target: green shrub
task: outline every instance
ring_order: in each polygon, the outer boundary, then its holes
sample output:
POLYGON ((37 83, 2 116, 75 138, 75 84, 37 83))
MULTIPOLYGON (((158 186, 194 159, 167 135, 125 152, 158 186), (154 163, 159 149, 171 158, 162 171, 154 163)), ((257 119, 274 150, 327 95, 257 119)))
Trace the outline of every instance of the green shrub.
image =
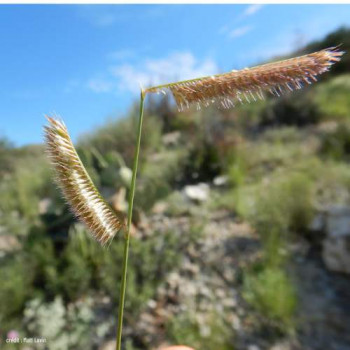
MULTIPOLYGON (((135 149, 135 142, 138 117, 138 108, 140 107, 135 105, 131 110, 129 116, 126 118, 110 121, 89 135, 85 135, 78 142, 79 149, 87 148, 88 149, 92 147, 98 151, 101 155, 105 155, 112 151, 116 151, 119 152, 128 167, 131 168, 135 149)), ((141 142, 141 161, 145 158, 148 153, 159 149, 161 142, 161 136, 162 124, 156 116, 148 115, 144 118, 143 130, 143 134, 141 142)))
POLYGON ((186 151, 180 148, 161 152, 155 158, 151 159, 140 168, 140 177, 135 198, 135 205, 146 211, 150 210, 156 201, 164 198, 172 192, 172 187, 177 181, 183 167, 184 161, 187 155, 186 151))
POLYGON ((306 139, 302 132, 294 127, 282 127, 269 130, 263 133, 257 140, 245 141, 238 144, 231 152, 231 158, 228 173, 231 184, 236 187, 246 183, 251 183, 259 181, 263 177, 273 172, 278 169, 289 167, 302 160, 316 153, 316 147, 310 145, 310 136, 306 139))
POLYGON ((32 289, 31 285, 33 277, 33 272, 27 261, 21 256, 17 256, 13 257, 9 257, 1 261, 0 278, 1 282, 0 287, 0 320, 1 326, 6 328, 7 323, 14 317, 20 314, 28 297, 31 295, 32 289))
POLYGON ((33 272, 33 286, 36 290, 36 294, 44 294, 49 298, 61 292, 59 284, 58 273, 57 269, 58 261, 55 252, 53 242, 43 229, 39 227, 33 227, 27 238, 23 247, 23 250, 28 257, 30 262, 31 268, 33 272))
POLYGON ((274 145, 279 144, 285 145, 290 143, 297 144, 303 141, 303 136, 300 130, 294 126, 281 126, 283 127, 279 127, 268 129, 261 135, 261 139, 274 145))
POLYGON ((77 252, 67 249, 65 253, 64 260, 64 267, 61 273, 60 280, 63 290, 65 294, 69 300, 75 300, 80 297, 87 293, 90 286, 91 274, 91 267, 84 257, 77 252))
POLYGON ((304 127, 304 126, 317 123, 320 119, 320 115, 316 104, 312 99, 310 93, 307 89, 302 91, 295 91, 292 96, 285 95, 277 99, 273 99, 267 104, 265 109, 260 113, 260 126, 264 127, 268 127, 286 125, 293 125, 299 127, 304 127))
POLYGON ((1 213, 1 210, 0 213, 0 221, 1 233, 4 234, 9 234, 17 236, 25 236, 28 232, 28 221, 20 215, 18 211, 13 211, 9 213, 1 213))
POLYGON ((186 198, 183 193, 182 193, 178 191, 173 191, 166 199, 167 208, 165 213, 171 216, 177 216, 186 215, 190 213, 191 209, 191 204, 186 198))
POLYGON ((187 149, 187 156, 180 174, 180 180, 182 184, 194 183, 210 181, 216 176, 219 175, 226 165, 226 162, 232 149, 232 146, 238 137, 234 124, 226 115, 230 112, 219 111, 215 108, 211 107, 202 111, 200 114, 196 113, 191 113, 193 124, 183 133, 186 143, 182 145, 187 149))
POLYGON ((243 185, 246 179, 247 175, 248 160, 245 158, 242 151, 240 153, 238 148, 232 157, 232 162, 230 166, 228 171, 230 183, 233 187, 237 187, 243 185))
POLYGON ((324 207, 330 204, 344 204, 346 205, 350 203, 350 169, 346 162, 337 162, 330 160, 321 161, 318 157, 310 157, 312 158, 307 158, 302 161, 297 162, 290 171, 302 173, 304 176, 308 177, 313 184, 314 190, 314 203, 316 207, 324 207))
POLYGON ((256 272, 249 272, 244 275, 243 296, 261 315, 282 331, 290 331, 293 329, 294 319, 294 315, 297 304, 296 292, 292 282, 283 269, 275 267, 273 268, 266 268, 256 272))
POLYGON ((197 140, 191 145, 189 145, 188 154, 184 166, 180 175, 181 177, 181 182, 185 183, 198 182, 212 180, 216 176, 220 174, 222 165, 220 159, 220 155, 217 146, 214 142, 209 142, 206 140, 197 140))
POLYGON ((236 201, 236 211, 250 222, 260 235, 263 247, 263 262, 265 266, 274 267, 281 266, 286 260, 288 256, 286 245, 291 232, 302 234, 306 233, 313 214, 314 188, 314 184, 309 177, 304 174, 296 172, 281 176, 277 173, 262 182, 240 187, 234 193, 234 197, 236 201))
POLYGON ((277 173, 259 183, 238 189, 237 196, 237 200, 241 202, 237 207, 243 217, 246 217, 263 235, 268 233, 273 228, 282 232, 289 230, 301 231, 307 228, 308 224, 313 212, 313 184, 308 176, 297 172, 292 173, 281 176, 277 173))
POLYGON ((178 315, 172 318, 167 325, 167 333, 172 343, 190 346, 196 349, 207 350, 219 349, 222 350, 234 350, 232 330, 225 322, 222 315, 217 312, 214 312, 201 316, 200 319, 193 313, 186 312, 178 315))
POLYGON ((330 80, 326 82, 320 84, 315 87, 315 101, 317 104, 322 115, 327 118, 338 119, 350 119, 350 101, 349 97, 350 93, 350 74, 344 74, 330 80))
MULTIPOLYGON (((154 295, 157 287, 162 281, 168 272, 176 268, 181 260, 181 246, 186 243, 189 237, 180 237, 171 231, 166 232, 155 232, 150 236, 143 238, 136 238, 132 240, 132 247, 128 269, 128 277, 126 306, 126 311, 129 316, 129 322, 136 321, 138 315, 141 309, 145 306, 145 302, 154 295)), ((112 243, 105 257, 104 265, 100 272, 99 279, 97 283, 101 290, 108 294, 114 302, 118 301, 118 293, 121 273, 123 244, 122 240, 115 239, 112 243)))
POLYGON ((331 131, 323 133, 321 136, 321 142, 320 153, 330 159, 341 161, 350 161, 350 122, 344 122, 336 125, 335 129, 331 131))
POLYGON ((47 194, 47 185, 50 180, 50 172, 46 162, 41 158, 35 160, 30 158, 28 159, 22 159, 18 160, 15 168, 12 174, 5 179, 0 184, 0 211, 7 214, 16 211, 24 218, 30 222, 32 222, 38 217, 39 211, 39 201, 43 195, 47 194))
MULTIPOLYGON (((341 43, 340 49, 346 51, 344 52, 349 52, 350 44, 350 29, 346 26, 341 26, 341 27, 325 36, 325 37, 317 41, 314 41, 308 44, 301 52, 301 54, 309 53, 324 49, 325 48, 333 47, 337 43, 341 43)), ((336 75, 345 73, 349 71, 350 61, 349 55, 345 54, 342 58, 342 60, 332 67, 331 71, 324 75, 322 79, 326 79, 336 75)))
POLYGON ((0 179, 2 179, 5 174, 10 173, 13 169, 13 146, 11 142, 7 139, 1 136, 0 141, 0 162, 1 166, 0 173, 0 179))
POLYGON ((261 116, 264 111, 267 107, 275 101, 268 98, 264 100, 259 100, 253 103, 246 103, 237 105, 237 108, 228 111, 231 115, 231 119, 234 119, 235 123, 235 129, 246 130, 256 130, 256 128, 260 126, 261 120, 261 116))
POLYGON ((38 334, 47 340, 47 344, 37 344, 35 349, 46 349, 48 343, 51 350, 68 349, 93 349, 97 336, 97 327, 92 327, 94 316, 92 308, 93 302, 91 298, 87 298, 74 304, 70 304, 69 307, 66 307, 61 297, 57 296, 52 302, 44 302, 40 299, 33 299, 27 303, 24 313, 25 336, 38 337, 38 334))
POLYGON ((69 241, 60 257, 59 272, 59 281, 61 289, 67 300, 76 300, 87 295, 89 290, 93 289, 97 290, 101 287, 100 282, 101 271, 105 268, 106 258, 110 253, 110 251, 106 249, 102 249, 93 239, 85 227, 79 223, 75 223, 69 230, 69 241))

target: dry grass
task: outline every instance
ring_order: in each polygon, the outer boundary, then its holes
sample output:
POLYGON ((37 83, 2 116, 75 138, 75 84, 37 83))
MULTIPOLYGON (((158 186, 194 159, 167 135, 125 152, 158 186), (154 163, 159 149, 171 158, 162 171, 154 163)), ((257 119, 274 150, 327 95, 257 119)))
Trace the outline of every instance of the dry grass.
POLYGON ((121 215, 114 213, 107 203, 102 198, 92 182, 83 165, 74 147, 69 135, 66 127, 61 121, 48 117, 50 125, 45 127, 45 137, 47 150, 56 173, 56 179, 58 184, 62 190, 65 197, 75 214, 81 219, 91 232, 93 237, 103 245, 110 241, 115 235, 119 231, 124 227, 124 219, 121 215))
POLYGON ((241 103, 264 98, 263 93, 266 91, 274 95, 279 96, 287 91, 291 91, 295 89, 301 89, 305 83, 310 84, 315 81, 317 76, 329 70, 330 66, 339 60, 344 53, 337 48, 333 47, 310 54, 294 58, 258 66, 248 69, 248 68, 238 71, 190 80, 149 88, 144 92, 166 92, 166 90, 170 90, 174 97, 179 110, 183 110, 193 104, 197 106, 198 110, 202 106, 206 107, 212 104, 217 104, 224 108, 234 107, 237 102, 241 103))

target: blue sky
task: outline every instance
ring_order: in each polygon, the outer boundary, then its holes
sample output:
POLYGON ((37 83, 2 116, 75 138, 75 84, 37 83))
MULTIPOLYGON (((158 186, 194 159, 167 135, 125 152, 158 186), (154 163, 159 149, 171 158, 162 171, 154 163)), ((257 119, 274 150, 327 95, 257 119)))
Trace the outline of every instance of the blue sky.
POLYGON ((0 49, 0 137, 6 137, 16 145, 41 142, 45 114, 56 113, 65 121, 74 140, 80 135, 93 130, 109 118, 123 116, 138 96, 139 84, 145 85, 195 77, 236 69, 240 69, 277 55, 290 52, 311 40, 322 38, 326 34, 342 25, 350 26, 350 5, 231 5, 0 5, 0 49))

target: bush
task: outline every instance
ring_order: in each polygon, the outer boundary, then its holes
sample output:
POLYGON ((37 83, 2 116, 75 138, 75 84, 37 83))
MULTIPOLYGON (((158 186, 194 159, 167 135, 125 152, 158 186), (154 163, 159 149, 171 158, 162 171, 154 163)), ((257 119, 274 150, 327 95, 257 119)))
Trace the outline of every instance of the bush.
POLYGON ((48 185, 50 177, 50 172, 45 160, 38 158, 34 161, 30 156, 28 159, 19 159, 12 174, 1 181, 0 188, 0 211, 7 214, 16 211, 20 214, 20 216, 32 223, 38 218, 39 210, 39 201, 43 195, 47 195, 50 187, 48 185))
POLYGON ((301 173, 294 172, 282 176, 277 173, 259 183, 238 189, 237 196, 237 200, 240 202, 237 208, 241 215, 249 220, 259 231, 263 236, 268 234, 272 228, 280 232, 287 232, 288 230, 301 231, 306 230, 313 211, 313 185, 309 177, 301 173))
POLYGON ((14 153, 13 150, 13 146, 11 142, 7 139, 2 137, 0 139, 0 162, 1 166, 0 173, 0 179, 2 179, 5 174, 10 173, 13 169, 13 158, 12 154, 14 153))
POLYGON ((295 91, 292 96, 285 95, 278 99, 273 99, 260 114, 260 126, 265 127, 287 125, 291 125, 299 127, 303 127, 307 125, 318 123, 320 116, 317 106, 313 101, 308 91, 304 89, 304 91, 295 91))
MULTIPOLYGON (((338 29, 330 33, 324 38, 318 41, 314 41, 307 45, 301 53, 302 54, 314 52, 326 48, 332 47, 337 44, 341 43, 340 50, 344 50, 345 52, 349 52, 350 44, 350 30, 347 26, 343 26, 338 29)), ((345 54, 340 62, 333 66, 330 72, 325 74, 323 79, 328 78, 335 75, 344 73, 349 72, 350 62, 349 55, 345 54)))
POLYGON ((24 323, 26 327, 26 338, 29 335, 33 337, 42 337, 47 339, 47 344, 37 344, 35 349, 46 349, 48 344, 52 350, 67 349, 92 349, 97 337, 94 330, 91 330, 94 317, 93 312, 91 308, 92 304, 92 300, 88 298, 75 304, 70 304, 68 308, 64 304, 62 298, 58 296, 51 302, 44 302, 39 299, 34 299, 27 303, 24 313, 24 323))
MULTIPOLYGON (((134 106, 132 109, 128 118, 120 119, 114 121, 110 121, 91 134, 84 135, 84 137, 81 137, 78 143, 79 149, 94 147, 100 154, 105 155, 112 151, 116 151, 120 153, 125 162, 128 167, 132 167, 135 148, 136 133, 138 120, 138 106, 134 106)), ((141 147, 142 151, 140 155, 142 161, 148 153, 157 150, 161 144, 161 136, 162 124, 156 116, 148 115, 144 119, 142 140, 141 141, 141 147)))
POLYGON ((65 296, 70 300, 76 300, 88 292, 89 287, 91 287, 91 267, 86 259, 80 254, 69 247, 65 252, 62 263, 64 267, 60 274, 60 282, 65 296))
POLYGON ((216 176, 220 174, 222 165, 221 164, 219 151, 216 144, 212 142, 208 142, 207 140, 196 140, 194 143, 188 146, 188 155, 185 161, 184 166, 181 172, 180 176, 182 184, 189 183, 196 183, 206 181, 210 181, 216 176))
POLYGON ((151 159, 140 168, 140 178, 138 182, 137 191, 135 199, 135 205, 146 211, 150 210, 155 202, 165 197, 171 193, 174 185, 179 181, 187 154, 186 150, 180 148, 161 152, 155 157, 151 159))
POLYGON ((310 157, 294 164, 289 171, 300 173, 309 178, 313 185, 314 200, 313 200, 315 207, 320 208, 325 207, 330 204, 341 204, 346 205, 350 204, 350 170, 347 163, 337 162, 330 160, 321 161, 318 157, 310 157))
POLYGON ((249 272, 244 275, 243 296, 262 316, 267 318, 272 324, 282 331, 290 331, 293 329, 294 317, 293 319, 297 304, 296 292, 292 282, 283 269, 274 267, 276 268, 266 268, 257 272, 249 272))
POLYGON ((245 183, 252 183, 258 181, 263 177, 270 174, 276 170, 289 167, 299 161, 302 160, 316 152, 315 147, 309 142, 313 142, 309 136, 306 140, 303 133, 295 127, 281 127, 267 130, 256 140, 247 140, 237 145, 231 152, 232 156, 228 171, 231 184, 235 186, 241 185, 245 183))
MULTIPOLYGON (((146 301, 153 296, 159 283, 161 283, 167 273, 176 268, 181 258, 181 254, 179 252, 183 243, 180 237, 171 231, 166 232, 155 232, 146 238, 137 238, 133 239, 129 265, 128 266, 128 276, 126 308, 126 312, 129 316, 128 321, 135 322, 146 301)), ((120 282, 124 241, 116 239, 112 243, 108 252, 105 256, 105 260, 99 276, 97 283, 101 290, 108 294, 115 303, 118 301, 118 294, 120 282)))
POLYGON ((171 341, 175 344, 187 345, 196 349, 207 350, 219 349, 222 350, 233 350, 233 340, 232 331, 228 325, 224 321, 223 316, 215 312, 213 312, 199 318, 193 314, 185 313, 180 314, 173 318, 167 325, 167 333, 171 341))
POLYGON ((9 257, 2 261, 1 260, 0 278, 1 282, 0 291, 0 318, 1 328, 6 328, 7 324, 11 321, 11 318, 18 316, 21 312, 27 299, 31 294, 32 290, 31 285, 33 277, 33 272, 28 263, 23 257, 16 256, 14 257, 9 257))
POLYGON ((166 199, 167 208, 165 212, 167 215, 174 216, 178 216, 187 215, 191 213, 191 208, 192 208, 191 204, 184 194, 178 191, 173 191, 166 199))
POLYGON ((319 162, 317 167, 317 161, 313 167, 308 170, 313 173, 315 184, 315 202, 317 207, 324 207, 330 204, 335 204, 350 205, 350 169, 347 163, 340 163, 329 161, 323 163, 319 162))
POLYGON ((336 125, 334 130, 326 131, 321 134, 321 142, 320 153, 328 158, 335 160, 342 161, 350 161, 350 122, 344 122, 336 125))
POLYGON ((57 267, 58 263, 53 242, 43 229, 39 227, 33 227, 27 238, 23 247, 24 252, 28 257, 33 274, 32 286, 36 289, 35 294, 43 294, 48 298, 52 297, 61 292, 58 275, 57 267))
POLYGON ((344 74, 324 83, 320 84, 315 87, 315 102, 318 105, 320 112, 324 117, 334 119, 350 119, 350 101, 349 97, 350 93, 350 74, 344 74))

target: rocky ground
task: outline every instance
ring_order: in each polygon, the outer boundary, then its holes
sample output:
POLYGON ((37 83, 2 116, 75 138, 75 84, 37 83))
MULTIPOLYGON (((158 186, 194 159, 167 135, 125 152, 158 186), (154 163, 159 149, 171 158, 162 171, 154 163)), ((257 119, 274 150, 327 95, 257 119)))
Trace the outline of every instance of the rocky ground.
MULTIPOLYGON (((350 283, 348 259, 350 250, 348 243, 349 231, 348 212, 346 208, 332 207, 321 211, 310 226, 310 236, 305 238, 297 237, 289 246, 291 258, 288 271, 293 278, 298 292, 297 328, 295 332, 288 335, 272 336, 263 316, 258 314, 242 297, 242 272, 261 257, 262 251, 261 242, 258 235, 248 223, 242 221, 228 210, 208 210, 198 203, 206 201, 207 187, 201 186, 202 192, 199 197, 193 194, 194 187, 182 193, 193 198, 181 204, 181 210, 169 209, 169 203, 163 202, 156 203, 150 216, 141 215, 133 234, 133 239, 139 239, 152 234, 161 234, 171 230, 180 238, 186 237, 179 253, 182 258, 179 267, 169 272, 165 280, 158 288, 154 297, 147 302, 147 306, 140 315, 137 324, 125 328, 124 334, 133 338, 141 348, 147 344, 154 344, 153 350, 157 350, 168 344, 166 328, 172 320, 181 318, 186 313, 193 316, 199 328, 199 333, 205 337, 211 336, 208 321, 209 315, 221 319, 230 330, 230 337, 237 350, 350 350, 350 283)), ((96 323, 106 322, 106 330, 101 331, 99 350, 114 349, 115 343, 113 339, 115 318, 110 306, 110 300, 102 298, 100 304, 94 306, 96 323), (111 340, 106 340, 102 334, 111 334, 111 340)), ((18 243, 3 239, 0 243, 3 250, 18 243)))
MULTIPOLYGON (((143 344, 157 344, 154 349, 167 345, 165 337, 165 328, 169 321, 187 311, 195 315, 201 334, 207 335, 208 330, 206 324, 208 314, 220 315, 230 327, 236 350, 290 350, 294 349, 311 350, 350 350, 350 279, 348 275, 329 271, 326 266, 322 257, 322 247, 320 242, 316 243, 301 239, 291 245, 292 256, 290 270, 297 285, 299 302, 297 316, 297 329, 295 334, 278 337, 270 337, 267 331, 259 326, 259 317, 241 297, 241 273, 245 267, 258 259, 261 254, 261 246, 258 236, 247 223, 241 222, 228 211, 222 210, 213 212, 203 220, 200 229, 202 233, 197 240, 183 247, 183 259, 180 268, 169 273, 165 283, 158 288, 155 298, 148 302, 147 307, 140 316, 136 329, 126 329, 126 333, 138 337, 143 344)), ((176 227, 175 234, 186 235, 191 230, 193 217, 188 216, 170 217, 158 212, 147 219, 136 235, 146 235, 156 231, 161 232, 176 227)))

